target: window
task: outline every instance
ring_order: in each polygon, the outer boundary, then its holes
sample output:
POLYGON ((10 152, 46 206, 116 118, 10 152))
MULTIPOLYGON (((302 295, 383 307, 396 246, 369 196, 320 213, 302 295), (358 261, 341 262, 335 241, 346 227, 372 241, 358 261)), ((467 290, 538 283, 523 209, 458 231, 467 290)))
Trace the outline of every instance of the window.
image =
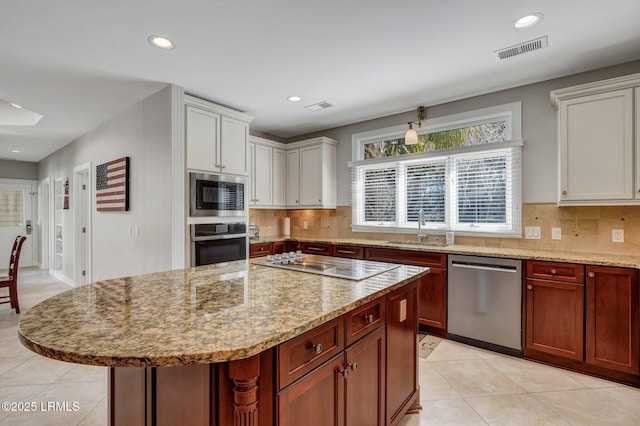
POLYGON ((0 190, 0 227, 16 227, 21 226, 24 222, 24 190, 0 190))
POLYGON ((354 135, 354 157, 359 159, 349 164, 352 170, 353 226, 354 231, 395 232, 412 232, 418 228, 419 211, 423 210, 427 230, 444 232, 450 230, 469 235, 520 236, 520 194, 521 140, 509 140, 516 129, 519 138, 520 104, 516 103, 485 110, 445 118, 424 125, 417 145, 406 146, 403 139, 405 126, 354 135))

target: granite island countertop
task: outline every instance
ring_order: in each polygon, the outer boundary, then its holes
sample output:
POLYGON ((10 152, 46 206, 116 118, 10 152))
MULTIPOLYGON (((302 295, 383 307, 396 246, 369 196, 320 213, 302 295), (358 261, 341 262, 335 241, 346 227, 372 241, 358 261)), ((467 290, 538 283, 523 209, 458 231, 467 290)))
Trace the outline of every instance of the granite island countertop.
POLYGON ((384 248, 392 248, 405 250, 481 256, 519 259, 577 263, 592 265, 609 266, 640 269, 640 255, 629 255, 605 253, 534 249, 530 249, 461 245, 456 244, 439 246, 410 244, 399 242, 350 238, 265 236, 258 239, 250 240, 250 244, 283 241, 293 241, 347 245, 384 248))
POLYGON ((56 295, 35 306, 22 316, 18 328, 20 340, 29 349, 46 357, 74 363, 118 367, 142 367, 175 366, 221 362, 247 358, 288 340, 429 273, 428 268, 403 265, 389 271, 361 281, 354 281, 243 263, 239 265, 222 267, 214 265, 96 282, 56 295))

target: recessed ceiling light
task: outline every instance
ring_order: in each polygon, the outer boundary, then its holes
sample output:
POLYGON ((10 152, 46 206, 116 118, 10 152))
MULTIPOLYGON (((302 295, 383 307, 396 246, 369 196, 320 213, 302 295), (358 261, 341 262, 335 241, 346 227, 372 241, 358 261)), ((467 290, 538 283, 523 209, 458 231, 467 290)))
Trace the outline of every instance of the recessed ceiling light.
POLYGON ((544 16, 540 13, 530 13, 519 18, 513 22, 513 27, 517 29, 524 29, 532 27, 541 21, 544 16))
POLYGON ((303 99, 299 96, 288 96, 287 99, 288 100, 292 102, 298 102, 302 100, 303 99))
POLYGON ((23 108, 19 105, 14 103, 11 103, 9 104, 16 108, 21 109, 23 108))
POLYGON ((21 153, 21 151, 19 150, 13 150, 10 152, 18 154, 19 153, 21 153))
POLYGON ((172 41, 164 37, 156 35, 152 35, 147 38, 148 42, 154 46, 163 49, 169 50, 174 48, 175 46, 172 41))

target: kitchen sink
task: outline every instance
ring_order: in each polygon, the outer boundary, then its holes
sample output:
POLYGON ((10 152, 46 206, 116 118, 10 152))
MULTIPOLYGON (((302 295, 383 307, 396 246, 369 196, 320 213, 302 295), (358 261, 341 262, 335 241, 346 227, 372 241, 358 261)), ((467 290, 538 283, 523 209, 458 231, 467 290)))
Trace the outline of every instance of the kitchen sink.
POLYGON ((423 241, 419 242, 416 240, 408 240, 406 241, 389 241, 386 243, 393 244, 397 244, 421 246, 430 247, 446 247, 447 245, 442 241, 423 241))

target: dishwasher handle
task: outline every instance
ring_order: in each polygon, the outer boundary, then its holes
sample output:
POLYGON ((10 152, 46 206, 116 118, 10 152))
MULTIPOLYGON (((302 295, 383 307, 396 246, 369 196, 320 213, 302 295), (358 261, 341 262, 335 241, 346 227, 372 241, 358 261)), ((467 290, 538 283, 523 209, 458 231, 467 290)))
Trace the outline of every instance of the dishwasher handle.
POLYGON ((454 267, 470 269, 492 271, 499 272, 516 273, 518 267, 509 265, 500 265, 480 263, 470 262, 466 262, 452 261, 450 266, 454 267))

